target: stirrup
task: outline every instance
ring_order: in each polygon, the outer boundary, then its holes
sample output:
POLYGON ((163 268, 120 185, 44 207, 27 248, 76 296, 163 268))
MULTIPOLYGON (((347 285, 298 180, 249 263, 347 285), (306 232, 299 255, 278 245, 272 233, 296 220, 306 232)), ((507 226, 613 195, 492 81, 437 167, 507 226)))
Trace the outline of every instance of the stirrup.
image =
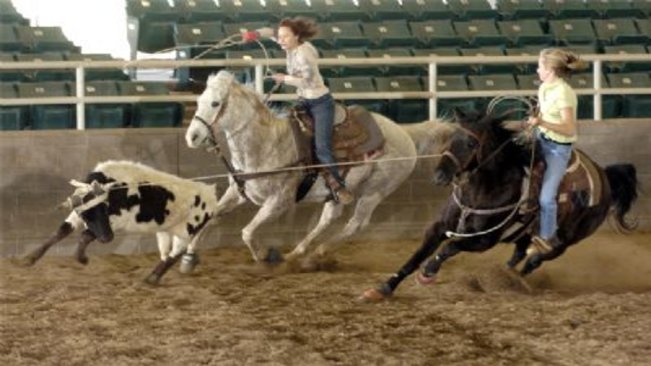
POLYGON ((333 191, 334 195, 335 201, 344 205, 350 204, 354 200, 354 196, 349 190, 342 186, 341 187, 333 191))
POLYGON ((549 241, 544 239, 539 236, 534 236, 532 239, 531 246, 527 250, 527 255, 542 254, 547 254, 556 248, 551 241, 553 240, 551 238, 549 241))

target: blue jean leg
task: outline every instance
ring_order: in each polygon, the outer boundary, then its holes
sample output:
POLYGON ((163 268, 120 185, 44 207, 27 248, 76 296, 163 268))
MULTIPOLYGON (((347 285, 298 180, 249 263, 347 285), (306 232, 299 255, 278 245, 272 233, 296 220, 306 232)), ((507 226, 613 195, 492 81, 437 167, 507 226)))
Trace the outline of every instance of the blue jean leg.
POLYGON ((343 186, 345 181, 340 176, 338 167, 334 166, 336 161, 333 155, 332 146, 332 139, 334 127, 334 120, 335 104, 331 94, 329 93, 315 99, 306 99, 302 100, 302 104, 308 109, 314 120, 315 127, 315 147, 317 158, 321 164, 332 164, 328 169, 332 176, 336 180, 343 186))
POLYGON ((546 169, 544 174, 539 202, 541 211, 540 218, 540 230, 539 235, 546 240, 550 238, 556 233, 557 227, 557 200, 558 188, 567 168, 572 149, 572 145, 563 145, 548 141, 539 136, 538 139, 541 145, 542 151, 546 164, 546 169))

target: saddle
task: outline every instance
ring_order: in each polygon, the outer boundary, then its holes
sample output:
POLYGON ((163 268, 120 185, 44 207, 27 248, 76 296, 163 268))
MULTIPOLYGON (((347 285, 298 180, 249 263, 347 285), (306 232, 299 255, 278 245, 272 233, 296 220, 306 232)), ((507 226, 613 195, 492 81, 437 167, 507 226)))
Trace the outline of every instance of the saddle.
MULTIPOLYGON (((385 141, 382 132, 371 115, 365 108, 355 105, 348 107, 343 106, 337 103, 335 107, 335 119, 332 144, 334 156, 337 162, 352 162, 365 160, 379 155, 385 141)), ((290 111, 290 121, 299 152, 299 159, 310 164, 320 164, 317 160, 313 145, 314 131, 314 120, 307 110, 299 106, 295 106, 290 111)), ((348 169, 341 169, 344 175, 348 169)))
MULTIPOLYGON (((560 184, 558 192, 558 215, 560 220, 578 207, 592 207, 598 205, 602 199, 602 180, 600 176, 600 171, 595 162, 590 159, 584 152, 578 149, 573 149, 566 172, 560 184)), ((530 188, 528 201, 533 204, 528 205, 530 210, 538 211, 538 199, 540 192, 545 169, 545 165, 544 161, 539 161, 530 173, 530 188)))

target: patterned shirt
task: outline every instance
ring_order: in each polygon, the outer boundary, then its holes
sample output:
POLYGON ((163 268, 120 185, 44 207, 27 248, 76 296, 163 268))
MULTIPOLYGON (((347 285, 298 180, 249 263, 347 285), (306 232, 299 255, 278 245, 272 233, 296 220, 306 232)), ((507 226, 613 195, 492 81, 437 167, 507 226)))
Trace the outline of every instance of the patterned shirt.
MULTIPOLYGON (((541 84, 538 91, 538 98, 540 107, 541 117, 545 122, 556 124, 560 124, 562 120, 561 110, 568 107, 573 109, 574 117, 576 121, 577 109, 577 98, 576 94, 570 85, 564 80, 560 78, 555 81, 541 84)), ((544 127, 540 126, 538 128, 549 138, 555 141, 565 143, 573 142, 577 140, 577 136, 567 136, 550 130, 544 127)))
POLYGON ((314 46, 309 42, 304 42, 292 50, 287 52, 287 75, 285 78, 285 83, 296 87, 298 96, 307 99, 316 99, 326 94, 330 91, 325 85, 318 68, 318 52, 314 46))

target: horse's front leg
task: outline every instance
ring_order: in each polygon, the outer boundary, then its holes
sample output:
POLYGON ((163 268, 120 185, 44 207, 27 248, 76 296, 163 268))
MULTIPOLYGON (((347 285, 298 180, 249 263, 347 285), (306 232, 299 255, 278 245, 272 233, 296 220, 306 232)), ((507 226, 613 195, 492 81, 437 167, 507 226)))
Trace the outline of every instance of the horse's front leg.
POLYGON ((287 260, 292 260, 301 256, 304 255, 311 244, 333 221, 340 217, 343 211, 343 205, 334 203, 333 201, 328 201, 324 206, 318 223, 308 234, 286 257, 287 260))
POLYGON ((510 269, 514 269, 526 256, 526 251, 531 241, 531 235, 525 235, 515 241, 515 248, 512 255, 510 259, 507 263, 507 267, 510 269))
POLYGON ((375 289, 369 289, 362 294, 362 300, 378 301, 390 296, 404 279, 411 274, 430 256, 436 251, 442 241, 446 239, 445 234, 446 229, 443 222, 439 221, 431 226, 427 231, 421 246, 403 266, 384 283, 375 289))
POLYGON ((242 231, 242 238, 252 254, 253 259, 257 262, 263 260, 270 263, 274 263, 282 261, 282 256, 275 248, 261 248, 254 234, 258 227, 268 221, 277 218, 293 204, 293 196, 284 194, 271 197, 267 199, 250 222, 245 227, 242 231))

